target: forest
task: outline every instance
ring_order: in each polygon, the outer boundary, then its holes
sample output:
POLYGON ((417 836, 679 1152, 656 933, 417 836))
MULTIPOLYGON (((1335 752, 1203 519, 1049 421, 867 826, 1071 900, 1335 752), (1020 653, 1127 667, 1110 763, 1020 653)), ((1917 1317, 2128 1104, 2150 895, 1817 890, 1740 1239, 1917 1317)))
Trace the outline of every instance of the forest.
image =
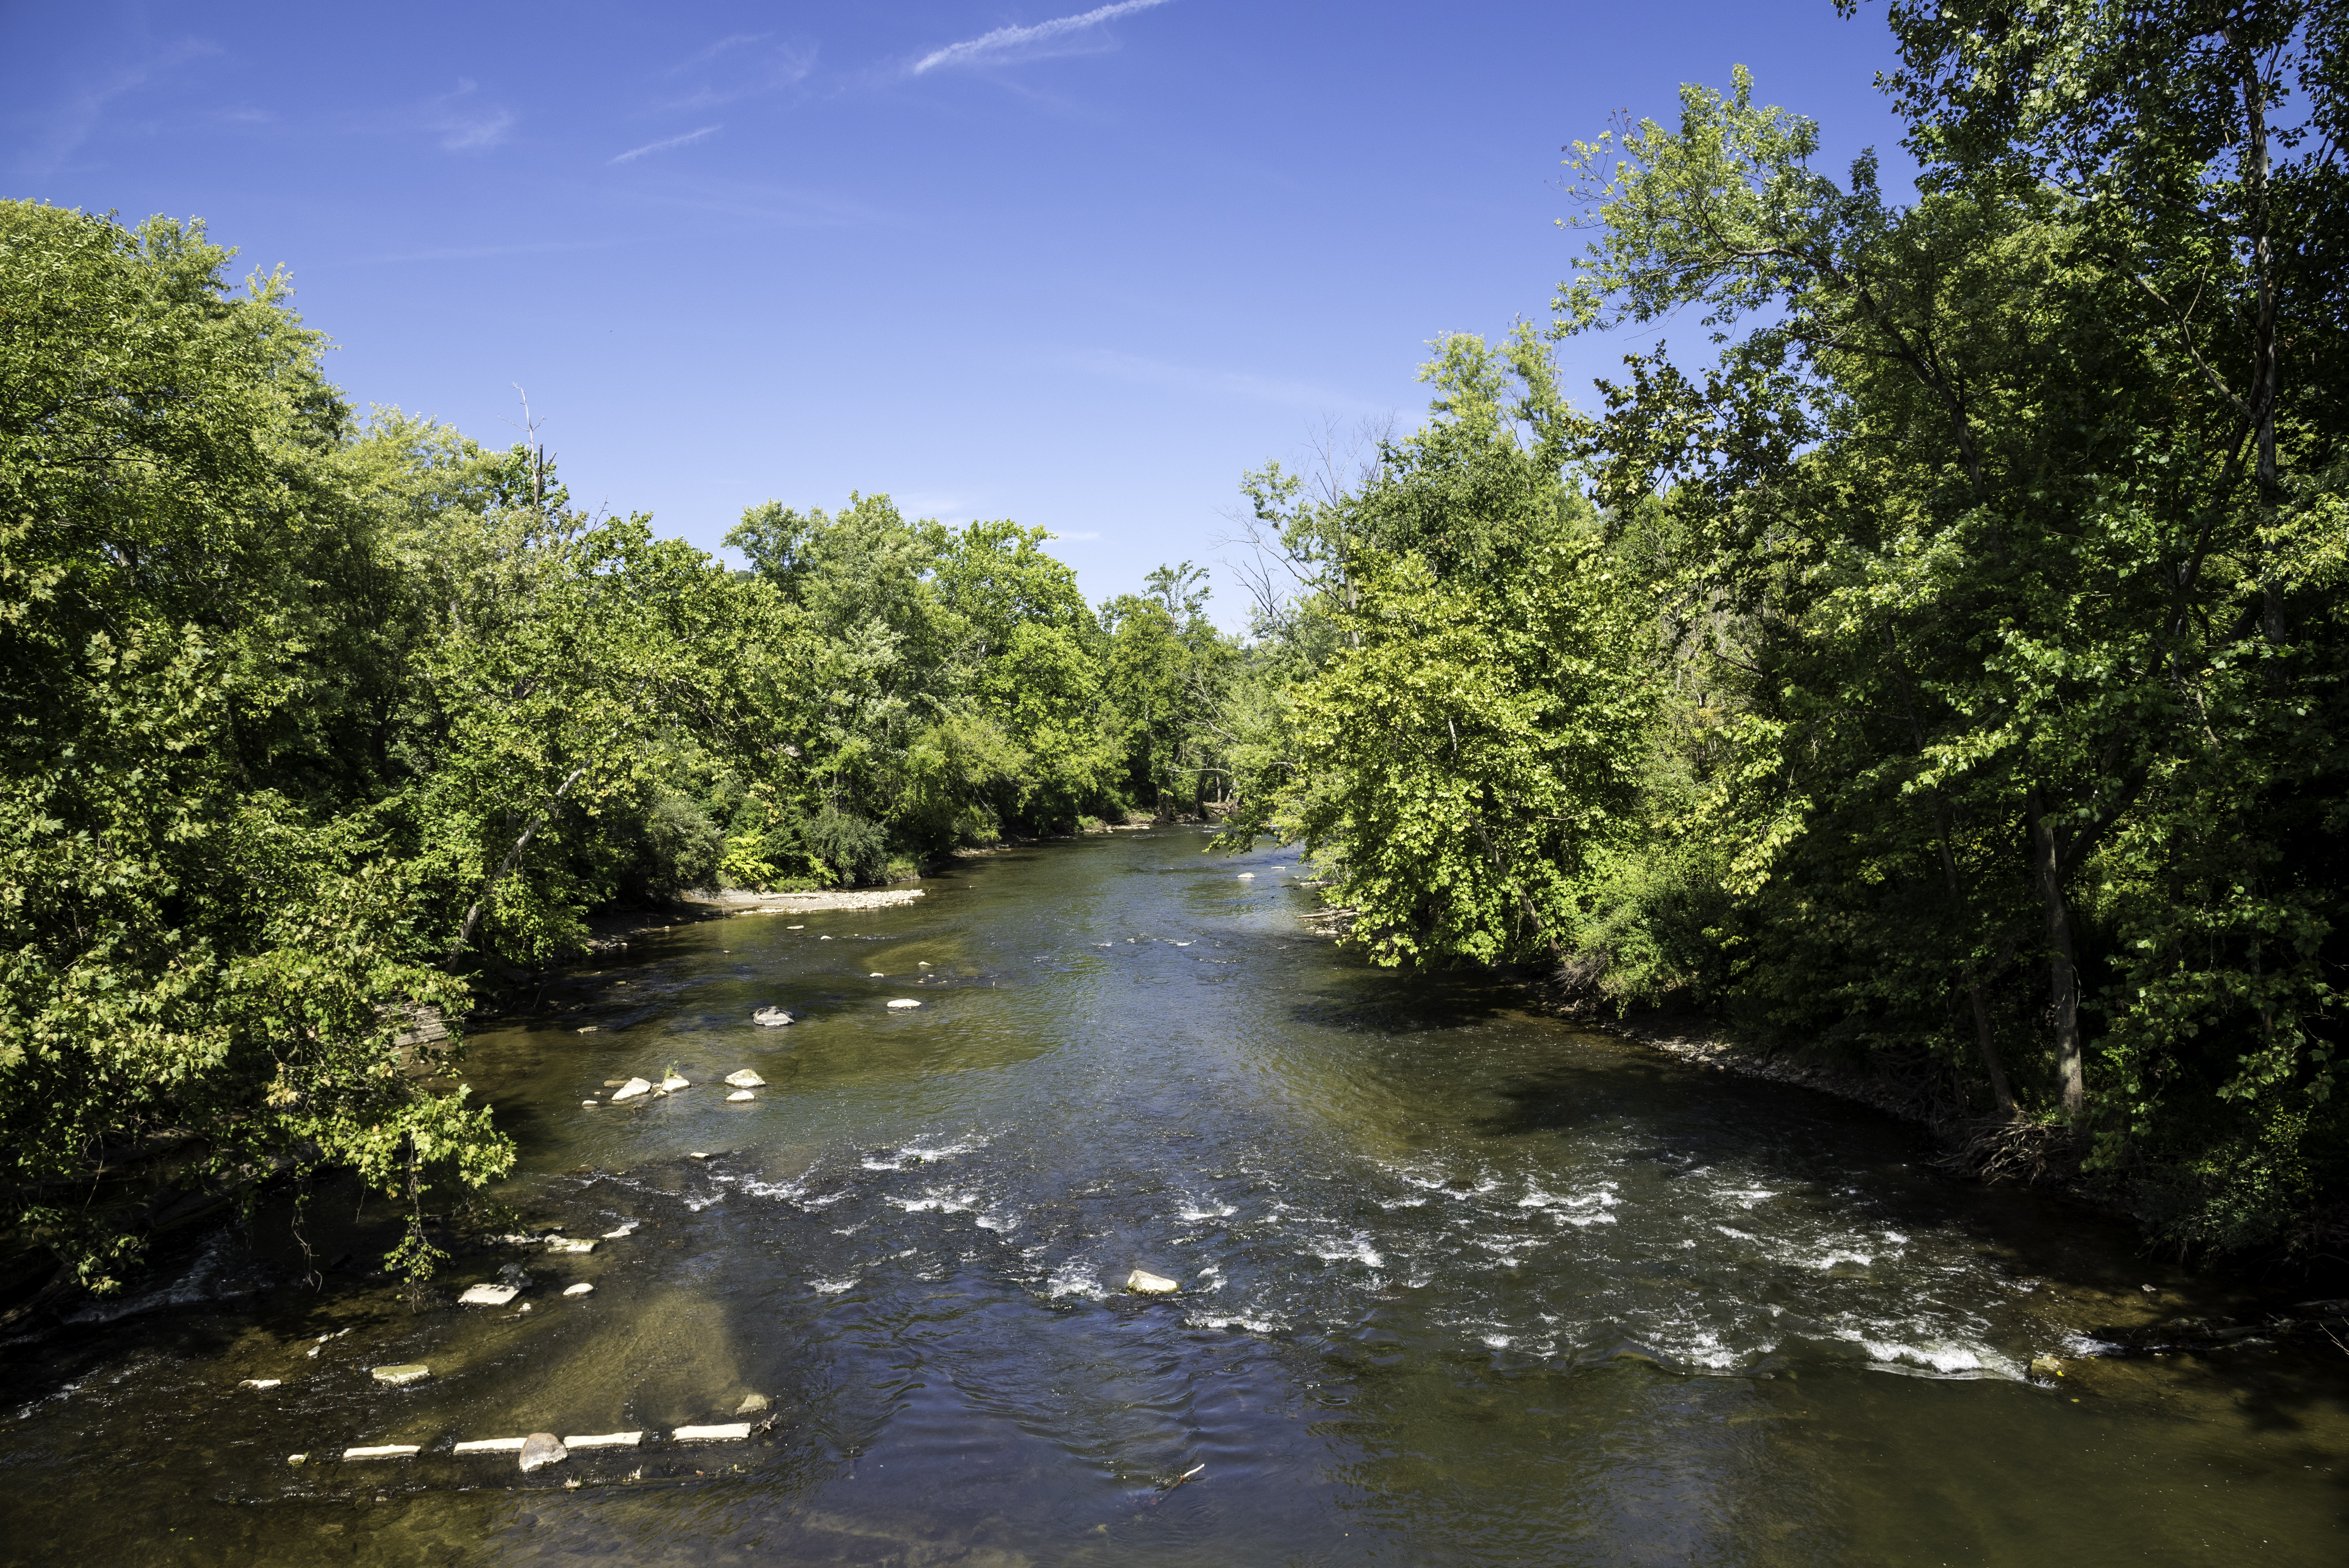
POLYGON ((2342 14, 2318 7, 1944 4, 1892 6, 1908 200, 1888 194, 1877 154, 1824 173, 1815 122, 1762 100, 1748 76, 1684 90, 1675 122, 1626 119, 1565 149, 1566 279, 1542 321, 1434 342, 1425 421, 1306 473, 1271 462, 1241 480, 1246 632, 1218 630, 1201 567, 1170 563, 1135 593, 1089 605, 1042 528, 908 519, 883 494, 748 505, 726 542, 743 567, 660 535, 651 517, 583 513, 535 439, 502 449, 335 387, 282 274, 244 277, 201 224, 0 202, 0 1226, 98 1292, 116 1288, 173 1206, 352 1170, 412 1216, 392 1267, 429 1272, 430 1208, 508 1170, 512 1147, 461 1084, 462 1020, 512 975, 575 959, 595 911, 662 905, 689 888, 817 888, 886 882, 963 849, 1079 832, 1135 815, 1216 820, 1226 849, 1275 838, 1309 852, 1348 942, 1380 965, 1506 966, 1589 1012, 1702 1011, 1770 1045, 1928 1081, 1946 1141, 1976 1174, 2064 1180, 2123 1201, 2171 1253, 2310 1259, 2349 1241, 2349 1108, 2333 1097, 2349 757, 2349 496, 2342 14), (1580 402, 1562 384, 1560 346, 1626 325, 1656 329, 1580 402))

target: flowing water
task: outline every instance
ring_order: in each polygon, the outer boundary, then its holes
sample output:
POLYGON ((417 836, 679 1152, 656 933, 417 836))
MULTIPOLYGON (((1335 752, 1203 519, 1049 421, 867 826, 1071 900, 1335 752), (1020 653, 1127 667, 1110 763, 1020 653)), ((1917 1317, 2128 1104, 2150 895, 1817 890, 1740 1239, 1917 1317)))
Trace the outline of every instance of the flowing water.
POLYGON ((533 1284, 512 1307, 408 1309, 386 1283, 342 1274, 306 1289, 270 1225, 218 1231, 178 1274, 15 1357, 0 1430, 0 1561, 54 1563, 2106 1563, 2349 1562, 2349 1358, 2320 1341, 2249 1336, 2207 1352, 2080 1359, 2148 1323, 2243 1304, 2141 1258, 2117 1225, 2044 1199, 1935 1180, 1915 1131, 1807 1091, 1730 1078, 1530 1013, 1497 982, 1375 972, 1309 931, 1293 856, 1206 857, 1199 831, 1165 829, 971 861, 901 909, 732 918, 657 935, 530 1023, 478 1035, 467 1073, 521 1144, 504 1228, 604 1238, 586 1254, 510 1246, 462 1251, 439 1281, 442 1300, 521 1260, 533 1284), (524 1477, 511 1455, 456 1456, 456 1441, 540 1432, 649 1434, 524 1477), (677 1426, 729 1421, 756 1394, 775 1420, 746 1441, 676 1442, 677 1426), (614 1106, 606 1082, 676 1065, 693 1088, 614 1106), (343 1463, 346 1446, 418 1444, 413 1459, 343 1463), (1171 1297, 1123 1292, 1137 1266, 1180 1283, 1171 1297), (719 1079, 748 1066, 767 1086, 736 1104, 719 1079), (426 1363, 424 1381, 388 1387, 371 1367, 426 1363), (770 1003, 803 1015, 788 1029, 749 1021, 770 1003), (2062 1378, 2032 1380, 2042 1354, 2072 1357, 2062 1378))

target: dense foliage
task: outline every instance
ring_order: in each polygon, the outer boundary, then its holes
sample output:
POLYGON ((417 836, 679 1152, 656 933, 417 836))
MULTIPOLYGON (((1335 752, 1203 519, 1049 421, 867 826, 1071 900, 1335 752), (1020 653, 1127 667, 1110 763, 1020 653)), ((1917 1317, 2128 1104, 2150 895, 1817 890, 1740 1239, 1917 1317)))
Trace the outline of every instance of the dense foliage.
POLYGON ((2349 729, 2349 628, 2344 625, 2344 172, 2339 159, 2344 22, 2315 5, 1945 2, 1892 7, 1916 199, 1889 200, 1871 154, 1839 182, 1814 170, 1815 125, 1754 101, 1742 70, 1728 94, 1687 88, 1677 127, 1641 120, 1568 150, 1582 269, 1558 294, 1552 335, 1692 320, 1707 354, 1638 353, 1587 416, 1566 407, 1537 338, 1441 344, 1434 418, 1346 484, 1311 497, 1278 468, 1249 478, 1262 539, 1299 578, 1299 593, 1267 609, 1245 762, 1256 785, 1242 822, 1314 847, 1374 954, 1540 961, 1599 1002, 1700 1004, 1814 1047, 1940 1063, 1945 1096, 2002 1128, 2031 1127, 2133 1195, 2162 1236, 2181 1247, 2308 1246, 2341 1225, 2349 1134, 2334 1088, 2349 729))
POLYGON ((494 451, 395 409, 359 418, 320 374, 321 340, 292 313, 282 277, 226 281, 227 252, 161 219, 135 229, 36 203, 0 203, 0 1160, 12 1248, 54 1254, 92 1288, 110 1288, 151 1223, 285 1175, 353 1167, 410 1212, 396 1265, 429 1272, 428 1199, 505 1171, 512 1151, 459 1077, 458 1020, 486 981, 580 952, 594 909, 668 899, 689 886, 803 887, 881 879, 951 846, 1213 802, 1223 777, 1195 715, 1228 657, 1186 568, 1160 573, 1154 593, 1089 609, 1036 529, 907 522, 885 498, 855 498, 837 515, 754 507, 734 536, 757 570, 737 572, 631 518, 580 516, 540 450, 494 451))
POLYGON ((1733 86, 1685 89, 1677 125, 1629 121, 1568 151, 1582 258, 1543 330, 1437 343, 1432 417, 1350 471, 1250 473, 1254 634, 1219 634, 1188 562, 1092 607, 1037 528, 909 520, 880 494, 830 511, 754 505, 728 537, 740 571, 628 519, 581 515, 539 448, 494 450, 394 408, 357 414, 328 382, 280 276, 233 284, 202 229, 0 204, 0 1227, 105 1290, 157 1222, 282 1176, 353 1168, 410 1215, 394 1264, 429 1273, 428 1202, 503 1171, 512 1151, 460 1079, 461 1016, 486 988, 582 951, 591 913, 711 887, 801 888, 885 880, 954 847, 1081 830, 1132 812, 1225 814, 1234 846, 1268 832, 1304 842, 1375 959, 1535 964, 1594 1005, 1703 1006, 1806 1047, 1927 1070, 1968 1139, 2122 1187, 2176 1246, 2312 1248, 2349 1230, 2349 1105, 2334 1092, 2349 761, 2349 179, 2339 156, 2349 23, 2306 3, 1894 0, 1913 200, 1888 197, 1873 154, 1836 181, 1814 168, 1817 128, 1733 86), (1701 334, 1699 353, 1651 342, 1581 410, 1559 388, 1554 344, 1584 332, 1677 323, 1701 334))

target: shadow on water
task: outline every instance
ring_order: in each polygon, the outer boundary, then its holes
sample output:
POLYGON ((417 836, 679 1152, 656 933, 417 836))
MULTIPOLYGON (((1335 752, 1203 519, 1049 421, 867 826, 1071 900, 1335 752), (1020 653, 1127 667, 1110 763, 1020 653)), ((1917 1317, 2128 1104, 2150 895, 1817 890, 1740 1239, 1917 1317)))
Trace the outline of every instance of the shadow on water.
MULTIPOLYGON (((1482 976, 1378 972, 1297 931, 1309 899, 1278 854, 1185 866, 1197 835, 1168 830, 1025 850, 958 866, 911 908, 734 919, 668 933, 548 1002, 550 1016, 481 1035, 470 1072, 523 1150, 497 1224, 596 1243, 588 1253, 484 1243, 451 1262, 441 1298, 520 1264, 530 1287, 507 1308, 405 1311, 388 1282, 336 1274, 322 1295, 297 1289, 283 1238, 217 1243, 213 1284, 249 1264, 270 1288, 177 1301, 11 1353, 0 1562, 1167 1563, 2118 1563, 2226 1555, 2316 1564, 2340 1558, 2349 1387, 2297 1342, 2246 1340, 2182 1356, 2098 1357, 2094 1336, 2240 1305, 2229 1289, 2153 1268, 2110 1222, 2039 1195, 1955 1186, 1930 1175, 1912 1130, 1794 1088, 1730 1080, 1527 1014, 1482 976), (539 1431, 652 1433, 641 1449, 588 1450, 538 1476, 450 1450, 460 1439, 539 1431), (650 1103, 607 1104, 605 1084, 676 1065, 696 1087, 650 1103), (667 1440, 676 1427, 774 1416, 771 1430, 700 1446, 667 1440), (336 1463, 346 1444, 417 1443, 412 1460, 336 1463), (767 1080, 750 1103, 727 1101, 716 1080, 747 1065, 767 1080), (805 1009, 804 1023, 761 1031, 748 1013, 771 1002, 805 1009), (1178 1282, 1171 1298, 1121 1291, 1137 1266, 1178 1282), (392 1389, 368 1369, 413 1360, 429 1378, 392 1389), (2064 1377, 2025 1380, 2040 1354, 2064 1357, 2064 1377)), ((380 1211, 319 1246, 380 1253, 380 1211)))

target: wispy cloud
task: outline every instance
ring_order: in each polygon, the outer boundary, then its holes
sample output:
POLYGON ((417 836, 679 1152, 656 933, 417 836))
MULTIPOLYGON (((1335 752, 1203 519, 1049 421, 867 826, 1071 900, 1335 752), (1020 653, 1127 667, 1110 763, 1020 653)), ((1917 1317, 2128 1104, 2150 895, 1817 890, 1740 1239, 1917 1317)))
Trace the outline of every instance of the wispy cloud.
POLYGON ((477 84, 470 78, 460 78, 456 89, 428 103, 421 121, 426 129, 439 133, 441 150, 453 152, 486 150, 501 143, 520 117, 509 109, 477 99, 477 84))
POLYGON ((730 35, 708 46, 662 73, 672 95, 656 106, 663 109, 709 108, 792 87, 811 74, 817 59, 816 46, 788 42, 774 43, 772 33, 730 35))
POLYGON ((612 165, 624 164, 650 154, 672 150, 701 141, 717 133, 723 127, 713 124, 677 136, 646 144, 623 152, 607 160, 612 165))
POLYGON ((1166 0, 1117 0, 1087 12, 1025 26, 1007 26, 937 49, 916 62, 911 70, 915 76, 947 67, 976 67, 1111 46, 1102 42, 1082 36, 1112 19, 1170 3, 1166 0))
POLYGON ((29 155, 22 160, 26 172, 41 177, 55 171, 98 129, 110 104, 190 60, 221 53, 216 45, 191 37, 165 45, 140 59, 74 90, 52 118, 29 155))
POLYGON ((1092 350, 1071 356, 1068 363, 1081 371, 1133 383, 1227 399, 1237 399, 1304 408, 1318 412, 1383 415, 1392 410, 1318 384, 1261 376, 1253 373, 1184 366, 1109 350, 1092 350))

